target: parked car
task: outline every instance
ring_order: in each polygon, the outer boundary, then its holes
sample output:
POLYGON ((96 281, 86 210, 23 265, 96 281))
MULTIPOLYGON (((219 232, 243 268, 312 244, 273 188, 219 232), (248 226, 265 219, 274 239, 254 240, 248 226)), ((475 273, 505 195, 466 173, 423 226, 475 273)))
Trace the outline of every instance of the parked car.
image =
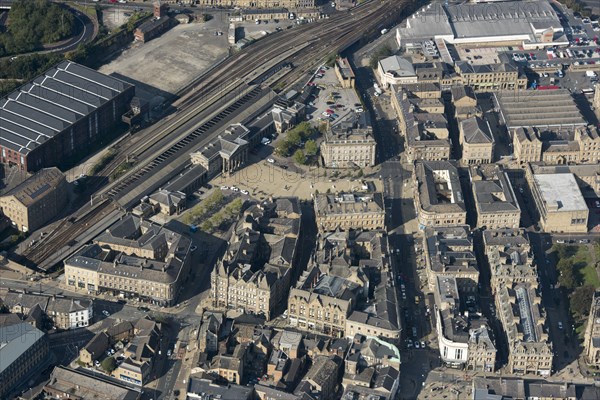
POLYGON ((242 194, 246 195, 250 194, 249 193, 247 190, 243 189, 241 191, 242 194))
POLYGON ((268 157, 267 162, 271 163, 275 163, 275 160, 271 158, 269 158, 268 157))
POLYGON ((110 316, 110 313, 108 311, 104 310, 103 309, 102 314, 106 316, 106 317, 110 316))
POLYGON ((169 358, 172 354, 172 350, 170 348, 167 353, 167 355, 169 358))

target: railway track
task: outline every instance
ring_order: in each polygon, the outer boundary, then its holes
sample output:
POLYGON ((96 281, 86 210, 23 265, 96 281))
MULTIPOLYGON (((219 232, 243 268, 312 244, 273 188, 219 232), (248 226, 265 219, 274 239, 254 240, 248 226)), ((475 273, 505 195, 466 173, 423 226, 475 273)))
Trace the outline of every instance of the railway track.
POLYGON ((62 221, 54 232, 47 236, 36 247, 26 250, 23 254, 29 261, 37 265, 69 243, 87 229, 101 220, 109 212, 117 208, 116 200, 141 182, 144 178, 167 166, 171 160, 205 138, 208 131, 244 105, 250 103, 261 91, 260 86, 247 84, 265 72, 255 70, 257 65, 262 65, 264 71, 285 60, 307 67, 293 69, 275 82, 298 79, 323 58, 342 47, 355 42, 360 38, 366 26, 373 28, 385 22, 388 15, 400 6, 409 2, 396 3, 373 0, 363 4, 347 14, 341 14, 314 24, 307 24, 269 36, 244 49, 224 62, 214 72, 200 78, 192 84, 186 94, 173 104, 181 111, 172 118, 163 120, 148 131, 141 144, 131 141, 122 148, 119 155, 104 168, 103 173, 114 171, 137 147, 136 156, 143 156, 152 152, 156 146, 177 136, 166 148, 147 158, 133 170, 101 192, 104 196, 94 205, 87 203, 70 218, 62 221), (196 116, 226 96, 237 92, 239 98, 199 127, 185 131, 196 116), (375 11, 381 15, 369 21, 375 11))

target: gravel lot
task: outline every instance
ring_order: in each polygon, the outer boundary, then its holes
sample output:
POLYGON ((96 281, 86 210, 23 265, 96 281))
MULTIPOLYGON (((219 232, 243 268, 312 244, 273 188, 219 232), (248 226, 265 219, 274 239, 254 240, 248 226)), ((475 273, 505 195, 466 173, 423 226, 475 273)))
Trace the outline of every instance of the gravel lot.
POLYGON ((141 83, 136 89, 136 93, 150 102, 151 106, 162 103, 166 94, 173 94, 193 80, 215 63, 228 55, 227 35, 215 36, 216 31, 227 31, 227 26, 218 17, 205 23, 194 23, 178 25, 161 36, 143 44, 135 42, 116 59, 100 68, 101 73, 121 75, 126 79, 141 83))

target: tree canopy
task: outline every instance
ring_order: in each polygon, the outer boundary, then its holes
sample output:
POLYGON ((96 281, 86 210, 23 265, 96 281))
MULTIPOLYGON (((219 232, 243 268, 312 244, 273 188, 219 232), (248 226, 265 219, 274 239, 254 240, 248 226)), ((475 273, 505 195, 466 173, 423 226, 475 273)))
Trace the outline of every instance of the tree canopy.
POLYGON ((74 17, 68 10, 47 0, 15 0, 12 4, 9 13, 7 32, 0 34, 0 56, 29 52, 41 48, 43 44, 56 42, 66 38, 73 34, 75 24, 74 17))

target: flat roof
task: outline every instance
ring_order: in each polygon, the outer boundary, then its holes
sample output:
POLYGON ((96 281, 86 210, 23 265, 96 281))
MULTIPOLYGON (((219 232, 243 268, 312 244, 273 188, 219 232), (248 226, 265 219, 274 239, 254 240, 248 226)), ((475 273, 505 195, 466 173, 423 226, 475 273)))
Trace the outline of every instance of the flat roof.
POLYGON ((71 125, 93 112, 98 108, 132 86, 127 83, 70 61, 63 61, 0 100, 0 145, 23 154, 28 153, 71 125))
POLYGON ((576 181, 574 174, 570 173, 565 173, 561 174, 538 174, 534 175, 534 179, 540 191, 543 198, 547 205, 558 204, 558 212, 569 211, 587 211, 588 208, 579 188, 576 181))

